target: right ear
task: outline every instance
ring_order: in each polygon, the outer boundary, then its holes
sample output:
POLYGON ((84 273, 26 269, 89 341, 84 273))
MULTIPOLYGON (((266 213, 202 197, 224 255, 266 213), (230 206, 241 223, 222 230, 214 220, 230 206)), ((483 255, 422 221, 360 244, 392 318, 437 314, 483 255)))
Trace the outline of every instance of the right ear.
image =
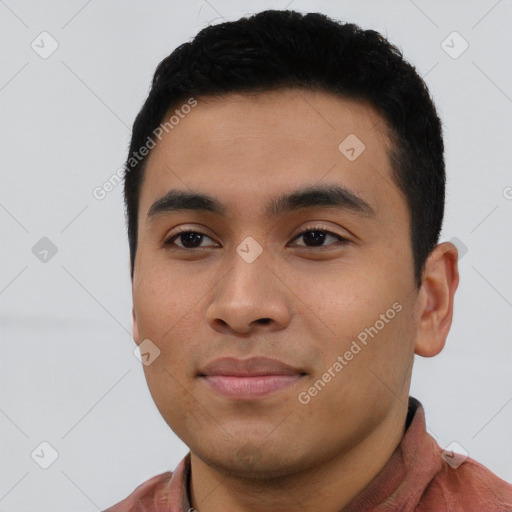
POLYGON ((137 345, 141 344, 140 343, 140 337, 137 322, 134 305, 133 307, 132 305, 132 334, 133 338, 137 345))

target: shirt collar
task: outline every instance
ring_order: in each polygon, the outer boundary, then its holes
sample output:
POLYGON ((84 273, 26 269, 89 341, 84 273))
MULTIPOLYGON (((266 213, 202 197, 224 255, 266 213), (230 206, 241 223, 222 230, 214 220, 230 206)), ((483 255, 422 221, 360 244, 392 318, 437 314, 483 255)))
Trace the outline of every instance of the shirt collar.
POLYGON ((442 459, 439 455, 439 448, 437 442, 426 430, 425 414, 422 404, 413 397, 409 397, 408 411, 404 436, 388 461, 377 475, 358 496, 343 508, 341 512, 354 512, 364 510, 370 510, 376 512, 394 510, 413 510, 415 505, 419 503, 422 496, 432 479, 442 468, 443 464, 442 459))

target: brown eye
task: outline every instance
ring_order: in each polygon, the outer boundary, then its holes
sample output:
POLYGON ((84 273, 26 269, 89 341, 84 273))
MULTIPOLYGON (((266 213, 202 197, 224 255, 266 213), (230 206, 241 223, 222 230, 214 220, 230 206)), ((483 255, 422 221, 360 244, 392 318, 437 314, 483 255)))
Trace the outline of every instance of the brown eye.
POLYGON ((201 242, 206 238, 211 240, 212 239, 205 234, 197 231, 186 231, 184 230, 174 235, 165 241, 163 245, 183 249, 195 249, 204 247, 206 246, 201 246, 201 242), (175 240, 179 240, 181 243, 181 245, 175 244, 175 240))
MULTIPOLYGON (((349 240, 339 235, 328 230, 317 228, 310 228, 303 231, 296 236, 295 240, 301 237, 304 242, 304 246, 310 248, 321 247, 325 247, 324 243, 329 237, 333 237, 343 245, 344 244, 349 242, 349 240)), ((334 243, 330 243, 326 245, 334 245, 334 243)), ((302 244, 295 244, 300 246, 302 244)))

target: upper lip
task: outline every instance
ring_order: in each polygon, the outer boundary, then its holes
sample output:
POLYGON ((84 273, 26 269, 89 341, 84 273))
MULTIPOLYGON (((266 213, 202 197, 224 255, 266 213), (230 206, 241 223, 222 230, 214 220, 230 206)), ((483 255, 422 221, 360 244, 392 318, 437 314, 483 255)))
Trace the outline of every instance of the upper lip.
POLYGON ((301 369, 294 367, 278 360, 265 357, 253 357, 246 359, 239 359, 232 357, 227 357, 214 360, 199 370, 199 375, 204 376, 216 375, 237 376, 281 375, 306 374, 301 369))

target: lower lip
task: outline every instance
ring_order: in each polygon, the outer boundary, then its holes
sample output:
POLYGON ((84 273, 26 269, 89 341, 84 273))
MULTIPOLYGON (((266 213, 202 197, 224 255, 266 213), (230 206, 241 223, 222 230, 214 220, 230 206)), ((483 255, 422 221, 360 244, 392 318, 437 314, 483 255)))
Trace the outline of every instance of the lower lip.
POLYGON ((292 375, 270 375, 243 377, 237 376, 213 375, 201 377, 211 388, 220 393, 231 398, 242 399, 251 399, 263 397, 280 390, 291 386, 301 379, 303 375, 296 374, 292 375))

